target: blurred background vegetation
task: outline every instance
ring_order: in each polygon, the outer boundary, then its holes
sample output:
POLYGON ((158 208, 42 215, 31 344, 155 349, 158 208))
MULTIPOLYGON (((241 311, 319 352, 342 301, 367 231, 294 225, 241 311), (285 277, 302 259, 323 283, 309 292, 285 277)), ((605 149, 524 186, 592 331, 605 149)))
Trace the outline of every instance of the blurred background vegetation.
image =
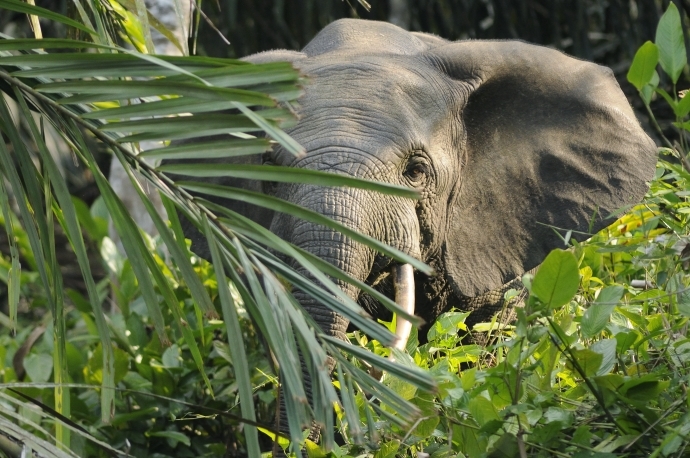
MULTIPOLYGON (((669 4, 668 0, 385 0, 370 0, 368 9, 356 0, 207 0, 199 2, 206 17, 198 22, 198 54, 221 57, 239 57, 271 49, 300 49, 322 28, 336 19, 348 17, 392 22, 409 30, 433 33, 450 40, 467 39, 520 39, 557 48, 576 56, 624 69, 640 44, 653 38, 659 18, 669 4), (227 37, 228 45, 218 35, 227 37)), ((26 17, 21 14, 4 11, 0 13, 0 29, 6 33, 13 31, 13 36, 30 33, 26 17)), ((37 0, 36 4, 67 15, 74 15, 74 2, 70 0, 37 0)), ((66 33, 54 24, 46 23, 45 36, 55 36, 66 33)), ((690 11, 690 0, 676 0, 676 4, 680 11, 690 11)), ((147 0, 146 4, 155 4, 156 0, 147 0)))

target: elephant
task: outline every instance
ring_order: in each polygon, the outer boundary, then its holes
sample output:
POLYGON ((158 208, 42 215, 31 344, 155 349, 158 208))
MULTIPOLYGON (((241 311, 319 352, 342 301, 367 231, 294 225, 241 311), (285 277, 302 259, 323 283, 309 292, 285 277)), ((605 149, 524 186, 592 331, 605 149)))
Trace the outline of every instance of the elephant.
MULTIPOLYGON (((421 198, 415 200, 347 187, 320 187, 312 184, 266 183, 234 178, 213 178, 215 183, 266 193, 308 208, 389 245, 433 267, 435 276, 410 271, 394 277, 412 279, 415 313, 429 326, 443 311, 464 306, 471 312, 467 325, 488 319, 500 304, 502 295, 491 294, 537 266, 563 240, 554 228, 572 230, 572 238, 580 240, 611 223, 610 213, 642 199, 655 172, 656 146, 641 127, 609 68, 570 57, 560 51, 519 41, 448 41, 435 35, 407 31, 388 23, 343 18, 327 26, 300 51, 276 50, 248 56, 247 62, 291 61, 308 79, 297 109, 300 121, 286 131, 308 151, 302 158, 278 148, 264 155, 225 159, 233 163, 272 164, 348 175, 413 188, 421 198)), ((391 271, 404 266, 334 230, 291 216, 237 201, 223 200, 221 204, 263 225, 278 236, 332 264, 390 297, 396 288, 391 271)), ((295 298, 327 333, 345 340, 349 322, 305 293, 294 290, 295 298)), ((333 280, 374 318, 390 318, 391 313, 351 284, 333 280)), ((192 240, 192 250, 203 258, 211 257, 202 233, 183 220, 185 235, 192 240)))

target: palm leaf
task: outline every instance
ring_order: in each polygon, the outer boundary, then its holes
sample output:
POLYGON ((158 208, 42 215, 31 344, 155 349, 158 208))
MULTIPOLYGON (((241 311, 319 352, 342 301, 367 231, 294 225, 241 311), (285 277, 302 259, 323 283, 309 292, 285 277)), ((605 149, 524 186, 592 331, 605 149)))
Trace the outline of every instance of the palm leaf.
MULTIPOLYGON (((360 432, 354 390, 360 387, 372 392, 407 420, 418 413, 416 408, 354 367, 342 354, 355 356, 402 377, 422 389, 434 388, 430 378, 325 335, 282 285, 276 273, 320 300, 326 306, 350 318, 373 337, 390 343, 393 334, 374 322, 330 280, 329 276, 358 285, 375 296, 381 295, 320 260, 289 245, 239 215, 227 214, 209 202, 190 196, 190 191, 243 199, 272 208, 298 212, 301 216, 337 229, 386 254, 430 273, 429 268, 408 256, 326 218, 261 195, 249 195, 230 188, 215 188, 204 184, 175 183, 175 173, 203 177, 220 174, 264 180, 312 183, 324 186, 352 186, 409 198, 417 197, 410 189, 305 170, 247 166, 167 165, 153 168, 143 158, 201 159, 263 153, 275 142, 296 156, 305 151, 280 129, 295 122, 290 112, 277 106, 277 100, 291 100, 299 95, 300 74, 287 64, 254 65, 232 60, 202 58, 149 56, 111 46, 101 14, 94 14, 97 32, 89 30, 102 46, 90 46, 118 52, 53 54, 31 50, 59 48, 85 49, 87 43, 68 40, 0 40, 0 79, 13 90, 8 94, 20 102, 22 117, 30 118, 29 108, 40 113, 44 120, 54 125, 93 175, 120 236, 161 342, 168 343, 168 334, 160 306, 170 311, 204 378, 201 354, 190 331, 182 324, 174 293, 139 231, 97 165, 84 136, 92 136, 110 149, 123 164, 153 219, 201 313, 212 315, 216 310, 193 269, 175 217, 169 229, 146 199, 134 171, 163 194, 168 209, 180 211, 207 236, 219 282, 219 302, 229 335, 237 335, 239 327, 234 302, 222 278, 226 273, 235 285, 257 330, 263 335, 281 367, 291 436, 296 443, 302 441, 301 428, 315 420, 329 424, 333 403, 342 404, 354 430, 360 432), (195 144, 165 146, 137 155, 129 143, 152 139, 199 138, 221 132, 236 132, 238 137, 224 141, 204 139, 195 144), (267 245, 293 257, 325 286, 319 286, 296 273, 263 246, 267 245), (299 359, 303 358, 311 375, 315 409, 308 409, 299 359), (326 367, 327 349, 339 362, 340 394, 334 390, 326 367), (257 139, 245 134, 262 130, 273 140, 257 139), (99 109, 95 101, 109 102, 109 108, 99 109)), ((57 320, 62 314, 59 272, 50 242, 52 214, 63 225, 81 266, 104 349, 104 375, 101 395, 104 422, 111 414, 113 384, 108 372, 112 362, 107 354, 112 345, 89 268, 81 232, 63 182, 50 159, 36 124, 29 122, 45 170, 40 174, 31 161, 32 153, 24 147, 7 108, 0 104, 0 122, 14 149, 21 175, 16 171, 4 144, 0 144, 0 168, 15 195, 46 289, 53 291, 51 308, 57 320)), ((244 418, 254 421, 250 376, 241 341, 231 344, 244 418)), ((255 427, 247 427, 247 450, 258 451, 255 427)), ((399 313, 399 308, 389 299, 381 297, 387 306, 399 313)), ((332 430, 326 430, 326 443, 333 443, 332 430)), ((63 365, 58 356, 56 368, 63 365)))

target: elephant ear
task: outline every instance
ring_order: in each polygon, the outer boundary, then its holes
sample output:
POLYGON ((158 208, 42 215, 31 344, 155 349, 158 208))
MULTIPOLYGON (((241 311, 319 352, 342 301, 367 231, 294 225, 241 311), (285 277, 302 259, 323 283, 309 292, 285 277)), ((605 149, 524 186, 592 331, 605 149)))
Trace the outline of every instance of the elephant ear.
POLYGON ((451 208, 445 260, 451 283, 458 295, 475 296, 496 288, 538 265, 551 250, 565 245, 557 232, 573 231, 573 238, 582 240, 614 221, 608 215, 621 208, 636 203, 643 197, 653 176, 656 162, 656 147, 640 126, 610 69, 569 57, 555 50, 519 42, 474 42, 453 43, 433 50, 431 61, 439 63, 439 68, 459 83, 466 98, 462 115, 466 139, 463 155, 464 165, 455 202, 451 208))

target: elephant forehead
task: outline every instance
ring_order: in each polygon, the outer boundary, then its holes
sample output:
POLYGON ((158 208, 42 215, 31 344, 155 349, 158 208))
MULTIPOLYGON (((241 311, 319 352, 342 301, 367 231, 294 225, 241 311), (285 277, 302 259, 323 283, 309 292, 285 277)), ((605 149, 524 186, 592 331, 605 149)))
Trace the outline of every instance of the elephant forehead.
POLYGON ((418 59, 390 58, 379 56, 353 56, 345 61, 319 65, 312 64, 302 68, 309 78, 304 95, 300 100, 300 123, 289 132, 308 149, 336 146, 349 146, 369 149, 381 149, 408 150, 412 147, 424 145, 447 121, 452 110, 459 109, 458 99, 454 95, 453 82, 418 59))
POLYGON ((449 78, 432 65, 422 56, 400 56, 385 54, 342 53, 336 56, 330 55, 297 64, 310 80, 306 86, 304 100, 311 104, 317 105, 319 101, 324 101, 327 106, 333 106, 333 98, 348 103, 366 102, 377 105, 384 103, 392 107, 413 103, 423 108, 434 104, 429 103, 429 96, 436 96, 442 101, 444 96, 438 92, 448 89, 449 78))
POLYGON ((392 24, 383 22, 346 19, 340 19, 325 27, 302 51, 309 56, 314 56, 346 50, 365 51, 375 49, 383 50, 391 54, 412 55, 427 50, 428 46, 414 35, 392 24))

